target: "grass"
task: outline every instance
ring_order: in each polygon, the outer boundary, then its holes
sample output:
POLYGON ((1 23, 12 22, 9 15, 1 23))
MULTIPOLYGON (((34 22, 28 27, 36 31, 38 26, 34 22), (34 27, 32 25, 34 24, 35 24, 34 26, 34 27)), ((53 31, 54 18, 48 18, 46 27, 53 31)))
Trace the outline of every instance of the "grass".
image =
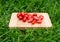
POLYGON ((60 0, 0 0, 0 42, 60 42, 60 0), (45 29, 28 29, 24 30, 14 29, 11 30, 11 28, 10 30, 8 26, 11 15, 13 12, 20 12, 18 11, 27 12, 45 12, 49 13, 50 18, 52 22, 53 26, 49 29, 48 30, 44 28, 45 29))

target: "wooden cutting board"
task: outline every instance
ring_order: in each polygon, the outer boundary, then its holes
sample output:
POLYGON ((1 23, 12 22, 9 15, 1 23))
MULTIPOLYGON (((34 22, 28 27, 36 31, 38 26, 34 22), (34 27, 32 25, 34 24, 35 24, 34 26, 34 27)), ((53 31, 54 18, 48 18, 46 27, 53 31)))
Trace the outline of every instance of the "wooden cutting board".
MULTIPOLYGON (((12 13, 11 18, 9 23, 9 27, 52 27, 52 24, 50 19, 48 13, 37 13, 37 15, 43 15, 44 17, 44 18, 41 24, 37 24, 37 23, 33 25, 31 23, 25 22, 20 21, 22 20, 19 21, 17 17, 17 13, 12 13)), ((29 13, 32 14, 34 13, 29 13)))

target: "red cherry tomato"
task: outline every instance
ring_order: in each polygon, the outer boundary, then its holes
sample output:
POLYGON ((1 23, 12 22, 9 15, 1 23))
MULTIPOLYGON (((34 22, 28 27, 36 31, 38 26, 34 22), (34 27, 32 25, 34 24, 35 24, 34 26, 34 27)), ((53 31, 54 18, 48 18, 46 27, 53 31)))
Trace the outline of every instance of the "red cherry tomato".
POLYGON ((30 16, 28 14, 24 14, 26 15, 24 16, 28 18, 30 16))
POLYGON ((36 22, 36 20, 34 20, 33 19, 32 24, 35 24, 36 22))
POLYGON ((20 21, 22 18, 21 14, 17 14, 17 17, 20 21))
POLYGON ((18 17, 21 15, 18 13, 17 16, 18 17))
POLYGON ((43 23, 41 22, 43 21, 39 19, 37 22, 39 24, 43 23))
POLYGON ((39 17, 42 21, 43 20, 44 16, 40 15, 39 17))
POLYGON ((33 19, 38 20, 40 18, 37 16, 33 16, 33 19))
POLYGON ((21 16, 20 15, 18 19, 21 20, 24 18, 21 16))
POLYGON ((17 14, 18 18, 19 16, 23 16, 25 14, 22 12, 18 12, 17 14))
POLYGON ((33 20, 33 18, 30 18, 28 21, 28 23, 32 22, 33 20))
POLYGON ((28 15, 28 21, 31 17, 32 18, 34 17, 32 15, 28 15))
POLYGON ((19 15, 24 17, 24 12, 20 12, 17 14, 21 14, 19 15))
POLYGON ((27 22, 25 21, 27 20, 25 16, 23 19, 23 22, 27 22))
POLYGON ((37 14, 35 13, 33 13, 33 16, 37 16, 37 14))

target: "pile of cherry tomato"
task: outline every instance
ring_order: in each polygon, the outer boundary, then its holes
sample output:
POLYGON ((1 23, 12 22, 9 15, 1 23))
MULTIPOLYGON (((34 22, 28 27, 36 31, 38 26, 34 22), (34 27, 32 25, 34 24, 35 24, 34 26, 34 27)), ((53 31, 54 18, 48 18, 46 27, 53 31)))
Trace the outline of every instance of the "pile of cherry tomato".
POLYGON ((42 15, 37 16, 37 13, 30 14, 30 13, 19 12, 18 14, 17 12, 17 16, 18 20, 23 20, 21 21, 26 22, 34 24, 36 23, 41 24, 43 19, 44 19, 44 16, 42 15))

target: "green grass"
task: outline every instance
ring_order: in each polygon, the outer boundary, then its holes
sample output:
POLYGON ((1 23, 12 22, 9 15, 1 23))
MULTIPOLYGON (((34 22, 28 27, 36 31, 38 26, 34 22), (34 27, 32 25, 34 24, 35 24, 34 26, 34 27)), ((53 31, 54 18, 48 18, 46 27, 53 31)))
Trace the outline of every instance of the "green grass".
POLYGON ((60 0, 15 0, 17 1, 9 0, 0 0, 0 42, 60 42, 60 0), (44 28, 45 29, 28 29, 24 30, 14 29, 11 30, 11 28, 10 30, 8 26, 11 15, 13 12, 21 12, 19 11, 26 12, 45 12, 49 13, 50 18, 52 22, 53 26, 49 29, 48 30, 44 28))

